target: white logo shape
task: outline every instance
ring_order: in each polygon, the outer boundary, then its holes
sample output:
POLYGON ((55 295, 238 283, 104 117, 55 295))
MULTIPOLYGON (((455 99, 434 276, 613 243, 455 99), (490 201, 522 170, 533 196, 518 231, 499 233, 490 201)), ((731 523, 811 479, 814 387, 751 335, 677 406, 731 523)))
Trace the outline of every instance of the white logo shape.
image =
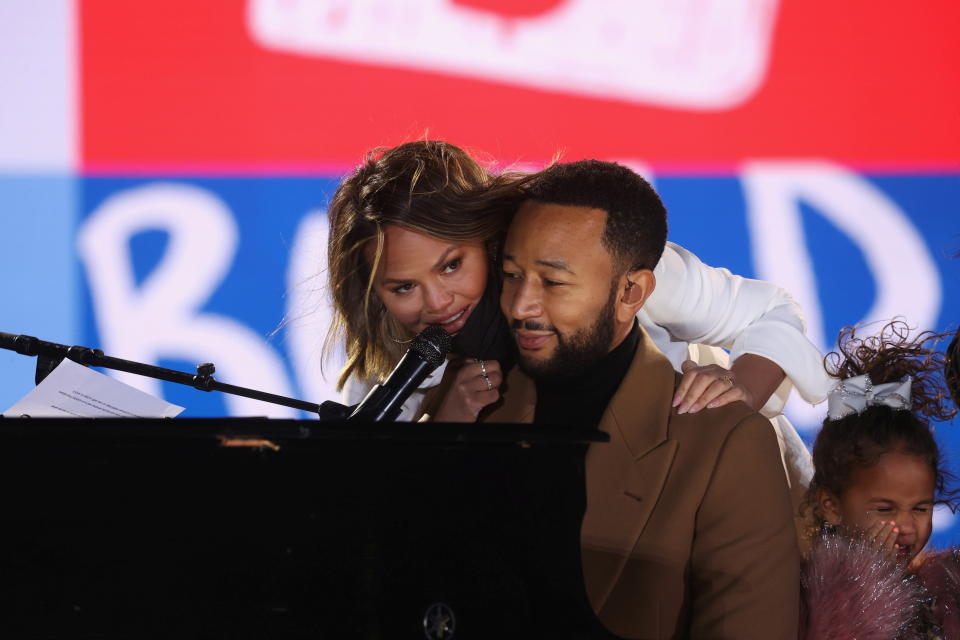
POLYGON ((534 16, 506 17, 469 3, 438 0, 249 0, 247 18, 252 38, 265 48, 282 52, 469 76, 534 88, 692 110, 731 109, 751 97, 762 82, 767 67, 778 0, 645 0, 565 0, 534 16))
MULTIPOLYGON (((807 202, 859 247, 876 285, 876 297, 863 318, 850 318, 850 324, 885 322, 899 316, 920 329, 935 327, 942 303, 942 285, 937 267, 924 240, 909 218, 891 199, 865 179, 841 166, 824 161, 756 161, 745 165, 743 179, 755 266, 758 277, 775 282, 792 293, 806 313, 808 337, 825 352, 833 350, 836 337, 825 333, 817 281, 808 242, 803 229, 800 202, 807 202)), ((811 407, 793 396, 787 406, 788 413, 799 428, 817 429, 826 412, 825 407, 811 407)), ((847 274, 835 273, 830 276, 843 280, 847 274)))

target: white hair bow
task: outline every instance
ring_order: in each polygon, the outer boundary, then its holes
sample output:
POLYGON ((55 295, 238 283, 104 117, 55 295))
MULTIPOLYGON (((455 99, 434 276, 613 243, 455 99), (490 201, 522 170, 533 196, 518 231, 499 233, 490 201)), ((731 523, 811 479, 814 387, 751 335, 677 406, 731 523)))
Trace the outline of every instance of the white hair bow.
POLYGON ((891 382, 874 386, 867 374, 862 375, 841 380, 828 396, 828 415, 831 420, 837 420, 854 413, 861 413, 870 406, 888 406, 894 409, 910 410, 911 406, 911 393, 912 377, 906 376, 898 382, 891 382))

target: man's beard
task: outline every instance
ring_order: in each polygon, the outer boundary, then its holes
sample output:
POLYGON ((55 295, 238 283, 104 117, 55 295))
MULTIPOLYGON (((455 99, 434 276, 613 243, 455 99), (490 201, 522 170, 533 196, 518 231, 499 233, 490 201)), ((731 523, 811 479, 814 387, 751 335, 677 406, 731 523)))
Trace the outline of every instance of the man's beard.
POLYGON ((597 363, 610 351, 614 333, 614 312, 617 289, 615 285, 606 304, 599 312, 593 323, 588 327, 568 336, 563 335, 554 328, 531 321, 521 321, 514 319, 511 326, 515 329, 524 328, 534 331, 553 330, 557 338, 557 346, 552 356, 545 360, 534 361, 524 357, 522 351, 519 360, 520 368, 533 379, 549 383, 559 383, 579 375, 597 363))

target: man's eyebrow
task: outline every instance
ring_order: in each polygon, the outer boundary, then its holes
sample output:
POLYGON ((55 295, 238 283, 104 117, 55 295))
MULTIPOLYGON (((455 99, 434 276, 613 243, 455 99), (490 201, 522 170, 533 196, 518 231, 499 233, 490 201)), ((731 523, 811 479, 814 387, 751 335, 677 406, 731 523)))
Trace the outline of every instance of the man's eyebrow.
POLYGON ((577 275, 569 266, 566 262, 560 259, 549 260, 539 259, 534 262, 540 265, 559 270, 564 271, 573 275, 577 275))
MULTIPOLYGON (((553 260, 547 259, 537 259, 535 264, 567 272, 575 276, 576 274, 564 260, 558 259, 553 260)), ((506 261, 517 262, 512 254, 503 254, 503 260, 506 261)))

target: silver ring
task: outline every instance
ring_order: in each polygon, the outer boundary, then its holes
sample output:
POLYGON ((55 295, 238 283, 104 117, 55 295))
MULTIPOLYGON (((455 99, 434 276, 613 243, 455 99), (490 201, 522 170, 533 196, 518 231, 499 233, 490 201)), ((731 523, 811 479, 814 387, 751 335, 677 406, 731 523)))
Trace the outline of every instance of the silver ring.
POLYGON ((732 376, 728 375, 722 375, 720 379, 725 381, 729 383, 731 387, 735 386, 734 380, 733 380, 732 376))
POLYGON ((476 361, 479 365, 481 370, 481 377, 482 375, 485 379, 486 378, 488 374, 486 366, 484 360, 477 358, 476 357, 476 361))
POLYGON ((491 382, 488 376, 484 373, 482 376, 487 386, 487 390, 489 391, 494 389, 494 387, 491 382))

